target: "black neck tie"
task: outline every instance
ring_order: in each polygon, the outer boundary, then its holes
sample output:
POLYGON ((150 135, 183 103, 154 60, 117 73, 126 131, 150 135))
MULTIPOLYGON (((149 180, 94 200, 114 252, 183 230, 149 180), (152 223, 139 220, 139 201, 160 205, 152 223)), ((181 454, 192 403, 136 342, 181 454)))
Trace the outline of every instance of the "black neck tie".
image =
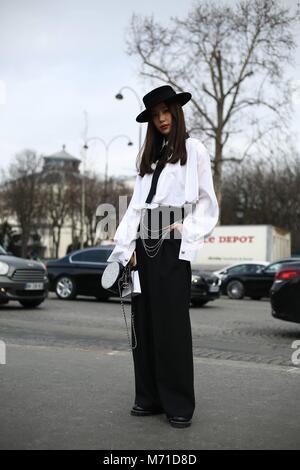
POLYGON ((152 177, 151 185, 149 193, 145 202, 147 203, 151 203, 153 197, 156 192, 157 185, 158 179, 162 170, 164 167, 166 159, 166 155, 167 145, 165 144, 161 150, 159 155, 158 157, 159 163, 158 161, 152 177))

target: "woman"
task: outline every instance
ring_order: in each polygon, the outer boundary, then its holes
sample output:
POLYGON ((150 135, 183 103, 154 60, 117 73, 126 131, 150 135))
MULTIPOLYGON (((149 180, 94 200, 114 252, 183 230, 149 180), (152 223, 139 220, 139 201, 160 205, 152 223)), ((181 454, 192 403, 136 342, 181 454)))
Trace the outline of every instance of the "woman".
POLYGON ((187 135, 182 107, 192 98, 190 93, 176 93, 171 86, 166 85, 154 89, 144 96, 145 110, 136 117, 137 122, 148 122, 146 138, 138 164, 139 171, 130 203, 117 229, 114 239, 117 243, 107 261, 119 261, 125 266, 128 262, 139 271, 141 294, 132 298, 137 345, 133 352, 135 379, 135 402, 130 414, 137 416, 143 416, 165 413, 170 424, 175 427, 185 427, 190 426, 195 407, 194 380, 192 340, 189 312, 191 281, 191 261, 195 260, 198 250, 204 246, 204 238, 212 232, 219 218, 219 209, 213 185, 209 155, 202 142, 187 135))

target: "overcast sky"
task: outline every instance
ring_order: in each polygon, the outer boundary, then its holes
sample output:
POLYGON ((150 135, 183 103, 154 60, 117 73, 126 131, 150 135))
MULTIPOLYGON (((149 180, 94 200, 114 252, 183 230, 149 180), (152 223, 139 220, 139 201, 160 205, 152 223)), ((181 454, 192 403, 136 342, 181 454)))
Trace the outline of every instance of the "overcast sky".
MULTIPOLYGON (((150 89, 149 83, 138 76, 138 63, 136 58, 128 56, 125 51, 125 31, 133 12, 144 15, 153 13, 157 19, 168 21, 170 16, 185 16, 193 4, 192 0, 177 1, 171 0, 128 0, 124 1, 80 0, 0 0, 0 147, 1 167, 6 169, 14 154, 25 148, 35 149, 39 154, 49 155, 60 150, 63 144, 70 153, 79 158, 84 126, 84 109, 88 112, 89 136, 99 136, 107 142, 116 135, 123 134, 128 135, 135 145, 128 147, 125 139, 118 139, 111 145, 109 153, 109 173, 135 175, 135 163, 138 146, 138 124, 134 121, 140 107, 135 97, 130 91, 124 91, 125 99, 119 102, 114 97, 122 86, 132 86, 141 97, 150 89)), ((104 146, 99 143, 90 148, 88 163, 104 173, 105 157, 104 146)), ((300 127, 300 95, 295 116, 295 134, 300 127)), ((300 80, 300 48, 296 54, 297 65, 294 78, 300 80)), ((287 5, 293 6, 297 0, 284 0, 287 5)))

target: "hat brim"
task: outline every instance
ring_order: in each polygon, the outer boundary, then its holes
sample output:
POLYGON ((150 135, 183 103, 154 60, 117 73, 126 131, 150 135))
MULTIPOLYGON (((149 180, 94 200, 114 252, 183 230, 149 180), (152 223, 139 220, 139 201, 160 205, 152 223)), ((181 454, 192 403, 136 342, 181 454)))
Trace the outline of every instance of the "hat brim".
MULTIPOLYGON (((192 97, 191 93, 187 92, 183 92, 175 95, 169 98, 161 100, 160 102, 167 102, 165 103, 174 102, 179 102, 182 106, 186 104, 191 98, 192 97)), ((147 122, 151 119, 151 117, 150 110, 146 109, 144 111, 139 114, 136 118, 136 121, 140 123, 147 122)), ((152 105, 155 106, 155 104, 152 105)), ((158 104, 160 103, 155 103, 158 104)))

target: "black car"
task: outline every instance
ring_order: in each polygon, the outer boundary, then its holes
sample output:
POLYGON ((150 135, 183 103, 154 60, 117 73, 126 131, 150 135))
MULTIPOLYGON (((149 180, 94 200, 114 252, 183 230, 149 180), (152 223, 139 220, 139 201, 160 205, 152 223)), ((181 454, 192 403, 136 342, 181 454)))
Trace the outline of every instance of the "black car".
POLYGON ((50 284, 50 291, 54 291, 59 298, 65 300, 69 300, 73 299, 78 295, 93 296, 100 300, 107 300, 112 294, 101 287, 101 280, 102 274, 107 264, 107 260, 113 249, 113 245, 103 245, 103 246, 87 248, 72 252, 62 258, 51 261, 47 261, 46 265, 50 284))
POLYGON ((285 258, 271 263, 257 271, 252 272, 230 273, 223 278, 221 288, 221 293, 226 294, 233 299, 241 299, 245 296, 249 296, 253 299, 258 300, 263 297, 269 297, 270 293, 270 289, 273 283, 275 275, 278 269, 285 263, 293 262, 299 260, 300 262, 300 258, 285 258))
POLYGON ((256 272, 258 271, 265 266, 266 266, 270 263, 267 262, 255 262, 251 261, 253 262, 246 262, 228 266, 220 270, 212 272, 216 275, 222 280, 228 275, 231 274, 246 272, 256 272))
POLYGON ((219 278, 215 275, 209 272, 193 269, 192 270, 191 296, 191 301, 192 305, 197 306, 201 306, 205 304, 210 301, 217 299, 220 295, 220 286, 221 282, 219 278))
POLYGON ((300 262, 294 262, 282 266, 277 272, 270 291, 270 299, 273 317, 284 320, 293 322, 300 323, 300 262))
POLYGON ((0 305, 6 304, 11 300, 15 300, 25 307, 36 307, 42 303, 47 296, 48 290, 48 283, 47 272, 44 264, 38 261, 16 257, 8 254, 0 245, 0 305))
MULTIPOLYGON (((102 288, 101 283, 102 274, 107 264, 107 260, 115 245, 103 245, 97 247, 87 248, 75 251, 60 259, 47 262, 47 268, 50 285, 50 291, 56 292, 56 295, 61 299, 68 300, 73 299, 78 295, 93 296, 100 300, 106 300, 113 295, 110 292, 102 288)), ((216 275, 196 270, 192 270, 192 277, 191 300, 194 305, 203 305, 209 301, 213 300, 219 296, 219 281, 216 275)))

